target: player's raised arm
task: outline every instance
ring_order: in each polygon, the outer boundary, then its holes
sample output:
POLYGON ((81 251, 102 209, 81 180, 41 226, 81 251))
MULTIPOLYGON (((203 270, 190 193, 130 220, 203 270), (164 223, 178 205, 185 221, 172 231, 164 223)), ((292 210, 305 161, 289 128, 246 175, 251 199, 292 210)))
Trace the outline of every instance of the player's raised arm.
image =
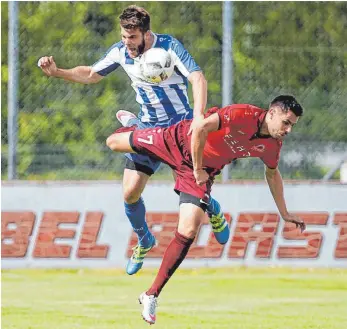
POLYGON ((272 169, 266 166, 265 167, 265 176, 271 192, 278 209, 282 218, 286 221, 294 223, 298 227, 300 227, 301 231, 305 230, 305 223, 297 216, 288 212, 285 201, 284 196, 283 180, 278 168, 272 169))
POLYGON ((58 68, 54 60, 53 56, 44 56, 39 59, 38 65, 47 76, 51 76, 61 78, 70 81, 85 84, 90 84, 99 82, 103 77, 103 76, 97 73, 89 66, 78 66, 74 68, 70 69, 66 69, 58 68))
POLYGON ((198 185, 202 185, 208 180, 209 176, 203 168, 203 153, 207 137, 209 133, 213 131, 217 131, 219 127, 219 117, 217 113, 215 113, 199 122, 198 123, 192 133, 191 144, 191 148, 192 160, 194 172, 194 176, 198 185))

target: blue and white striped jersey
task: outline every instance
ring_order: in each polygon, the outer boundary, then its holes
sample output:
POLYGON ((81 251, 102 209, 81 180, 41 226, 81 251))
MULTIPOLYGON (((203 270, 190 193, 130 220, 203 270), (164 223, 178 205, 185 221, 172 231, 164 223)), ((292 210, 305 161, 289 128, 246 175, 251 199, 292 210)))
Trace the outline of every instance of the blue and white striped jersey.
POLYGON ((132 86, 136 93, 136 100, 140 105, 140 110, 139 117, 142 122, 158 123, 170 120, 172 124, 178 122, 178 117, 182 118, 184 114, 192 114, 187 93, 188 83, 187 77, 192 72, 201 70, 192 57, 180 42, 170 35, 153 33, 154 39, 153 47, 163 48, 169 52, 174 60, 175 70, 171 77, 159 84, 154 84, 144 81, 139 67, 140 56, 133 59, 129 56, 126 48, 122 41, 115 44, 111 47, 101 59, 92 66, 92 70, 103 76, 107 75, 121 66, 129 76, 132 82, 132 86))

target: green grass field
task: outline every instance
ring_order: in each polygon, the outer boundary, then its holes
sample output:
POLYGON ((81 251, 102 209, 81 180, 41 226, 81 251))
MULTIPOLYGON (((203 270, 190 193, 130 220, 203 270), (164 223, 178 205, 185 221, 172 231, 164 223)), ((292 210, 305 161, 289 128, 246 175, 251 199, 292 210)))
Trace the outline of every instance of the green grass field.
MULTIPOLYGON (((175 329, 209 329, 213 328, 252 329, 260 328, 269 329, 343 329, 347 328, 347 270, 257 269, 232 268, 224 269, 179 270, 163 291, 159 299, 156 328, 175 329)), ((156 272, 152 270, 144 270, 134 277, 127 276, 123 271, 109 270, 2 270, 2 329, 107 329, 148 328, 148 324, 143 321, 140 315, 141 308, 137 301, 137 296, 150 285, 156 272)))

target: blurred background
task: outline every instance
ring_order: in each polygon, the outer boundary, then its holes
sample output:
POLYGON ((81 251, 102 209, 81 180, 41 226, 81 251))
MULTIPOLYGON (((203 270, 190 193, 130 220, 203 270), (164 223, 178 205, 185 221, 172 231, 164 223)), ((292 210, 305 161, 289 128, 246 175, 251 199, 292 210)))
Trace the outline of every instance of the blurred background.
MULTIPOLYGON (((118 109, 126 109, 137 113, 139 109, 129 79, 120 68, 95 85, 81 85, 54 78, 47 78, 37 66, 38 59, 45 55, 53 55, 58 67, 71 68, 80 65, 91 65, 101 57, 109 47, 121 39, 117 16, 132 2, 18 2, 18 62, 18 115, 16 119, 18 137, 15 147, 16 161, 14 178, 22 180, 119 179, 123 171, 123 156, 112 153, 105 145, 105 140, 119 125, 114 116, 118 109)), ((340 179, 340 168, 347 156, 347 47, 347 2, 233 2, 230 20, 230 30, 232 34, 232 69, 230 95, 233 103, 250 103, 265 108, 275 96, 286 93, 294 95, 306 110, 304 116, 284 145, 280 168, 285 179, 315 180, 340 179)), ((203 70, 208 81, 208 106, 222 106, 223 2, 140 2, 150 12, 153 32, 171 34, 182 42, 203 70)), ((9 139, 8 126, 8 69, 9 3, 2 2, 1 7, 1 165, 2 180, 8 180, 9 139)), ((263 179, 263 165, 259 159, 244 159, 229 166, 229 179, 263 179)), ((154 179, 172 179, 169 167, 163 166, 154 179)))

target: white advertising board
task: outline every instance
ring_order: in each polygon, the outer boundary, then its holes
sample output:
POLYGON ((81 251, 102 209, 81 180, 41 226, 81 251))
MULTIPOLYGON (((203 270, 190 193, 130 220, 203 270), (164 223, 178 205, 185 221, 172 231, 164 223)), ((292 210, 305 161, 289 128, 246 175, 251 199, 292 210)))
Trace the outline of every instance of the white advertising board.
MULTIPOLYGON (((107 267, 124 268, 136 240, 124 211, 121 183, 108 182, 45 182, 41 183, 19 182, 12 183, 2 182, 2 268, 24 268, 31 267, 52 268, 107 267)), ((300 214, 308 225, 303 235, 291 223, 285 226, 279 215, 266 183, 250 183, 246 184, 214 185, 213 195, 221 204, 231 223, 230 239, 226 245, 219 245, 213 237, 207 218, 182 266, 187 267, 214 267, 240 265, 254 266, 347 267, 347 186, 336 184, 285 184, 285 196, 289 210, 300 214)), ((147 256, 143 267, 157 267, 176 227, 178 216, 178 197, 173 191, 173 184, 151 184, 147 186, 143 195, 146 204, 148 224, 152 229, 159 243, 147 256)))

